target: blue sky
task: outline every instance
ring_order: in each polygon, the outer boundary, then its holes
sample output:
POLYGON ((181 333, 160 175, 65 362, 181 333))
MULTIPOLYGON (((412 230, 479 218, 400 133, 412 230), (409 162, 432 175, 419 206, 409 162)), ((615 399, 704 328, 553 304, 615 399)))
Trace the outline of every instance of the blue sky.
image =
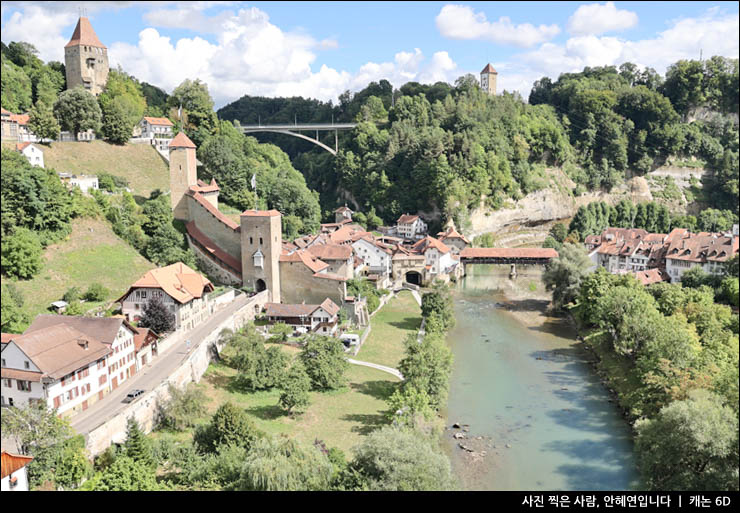
POLYGON ((346 89, 359 90, 372 80, 388 79, 397 87, 410 80, 424 82, 451 81, 468 72, 476 74, 490 61, 499 72, 499 89, 518 90, 526 99, 533 81, 545 75, 556 78, 560 72, 579 71, 585 66, 620 64, 628 60, 664 73, 667 66, 679 59, 718 54, 736 58, 738 54, 738 3, 730 2, 295 2, 2 2, 2 41, 26 40, 37 47, 43 60, 63 60, 63 47, 72 34, 80 6, 85 8, 98 36, 109 49, 110 60, 138 78, 170 90, 186 78, 200 78, 207 82, 218 107, 245 94, 273 96, 299 95, 333 100, 346 89))

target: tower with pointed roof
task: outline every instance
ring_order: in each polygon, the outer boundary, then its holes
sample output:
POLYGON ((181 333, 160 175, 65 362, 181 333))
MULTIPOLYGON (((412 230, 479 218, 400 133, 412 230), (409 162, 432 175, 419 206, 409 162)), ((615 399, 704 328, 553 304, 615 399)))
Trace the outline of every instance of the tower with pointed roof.
POLYGON ((497 77, 497 72, 489 62, 486 67, 481 71, 481 89, 491 95, 496 95, 497 77))
POLYGON ((67 85, 68 89, 81 86, 96 96, 103 92, 107 81, 109 70, 109 64, 107 52, 107 47, 100 42, 87 17, 82 16, 79 19, 71 39, 65 46, 65 65, 67 85))
POLYGON ((184 132, 179 132, 172 140, 169 145, 170 191, 171 206, 173 210, 173 215, 175 219, 190 221, 187 201, 185 195, 191 186, 197 185, 197 177, 196 146, 187 136, 184 132))

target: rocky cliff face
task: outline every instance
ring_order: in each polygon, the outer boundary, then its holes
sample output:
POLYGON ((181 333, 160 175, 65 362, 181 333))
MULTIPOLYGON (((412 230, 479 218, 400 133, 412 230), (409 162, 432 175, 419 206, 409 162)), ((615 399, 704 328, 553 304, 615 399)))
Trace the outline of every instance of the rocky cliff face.
MULTIPOLYGON (((506 238, 499 237, 498 242, 505 240, 527 244, 535 244, 544 240, 551 225, 558 220, 569 220, 575 213, 579 207, 594 201, 603 201, 611 205, 618 203, 621 199, 628 199, 636 203, 654 200, 646 177, 633 177, 614 189, 610 193, 598 192, 589 192, 576 197, 569 193, 575 189, 575 184, 559 168, 548 169, 553 184, 547 189, 530 194, 508 207, 494 211, 482 205, 471 212, 471 230, 465 235, 471 238, 487 233, 492 232, 498 235, 509 234, 506 238)), ((677 168, 659 168, 648 175, 673 176, 679 185, 688 186, 690 175, 701 177, 705 171, 701 169, 677 168)))

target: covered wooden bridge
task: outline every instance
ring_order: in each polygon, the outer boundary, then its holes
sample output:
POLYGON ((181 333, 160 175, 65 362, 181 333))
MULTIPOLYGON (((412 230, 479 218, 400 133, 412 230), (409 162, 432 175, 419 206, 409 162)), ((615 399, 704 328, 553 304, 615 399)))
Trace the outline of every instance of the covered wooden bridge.
POLYGON ((459 253, 460 261, 464 269, 470 264, 511 264, 511 276, 516 276, 516 264, 531 265, 544 265, 550 262, 554 258, 558 258, 558 252, 551 248, 465 248, 459 253))

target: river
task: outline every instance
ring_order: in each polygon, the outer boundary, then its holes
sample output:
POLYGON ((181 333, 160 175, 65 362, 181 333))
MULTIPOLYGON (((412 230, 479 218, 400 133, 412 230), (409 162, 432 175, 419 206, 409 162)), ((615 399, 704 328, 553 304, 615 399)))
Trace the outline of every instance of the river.
POLYGON ((590 356, 576 340, 574 330, 562 320, 544 317, 543 310, 547 303, 538 269, 521 270, 515 281, 508 280, 508 269, 503 266, 469 266, 469 275, 456 285, 454 295, 457 324, 448 334, 448 341, 455 357, 446 414, 448 427, 443 436, 452 467, 466 490, 628 490, 641 487, 632 454, 633 445, 629 427, 589 363, 590 356), (468 430, 450 428, 453 422, 459 423, 468 430), (452 434, 464 432, 465 439, 454 439, 452 434), (460 448, 459 444, 466 446, 471 452, 460 448))

